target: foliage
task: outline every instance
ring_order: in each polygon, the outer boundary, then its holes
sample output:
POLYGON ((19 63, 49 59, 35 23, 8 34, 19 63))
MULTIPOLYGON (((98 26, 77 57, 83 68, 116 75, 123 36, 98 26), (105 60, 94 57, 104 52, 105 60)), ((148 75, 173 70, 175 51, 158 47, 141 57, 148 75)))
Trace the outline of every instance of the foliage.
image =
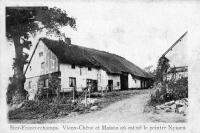
MULTIPOLYGON (((37 31, 41 31, 45 28, 47 30, 47 34, 51 34, 52 33, 57 35, 60 36, 62 35, 58 28, 60 28, 64 26, 68 26, 68 25, 75 29, 76 27, 75 19, 68 16, 65 11, 55 7, 54 8, 42 7, 7 7, 6 10, 6 35, 8 40, 13 41, 15 46, 20 45, 17 47, 22 47, 22 50, 24 49, 23 48, 30 49, 31 45, 31 42, 27 40, 29 39, 31 35, 36 35, 37 31), (15 38, 20 39, 22 39, 22 43, 16 42, 15 43, 15 38)), ((28 54, 21 51, 20 51, 22 55, 23 58, 17 58, 17 56, 14 60, 14 67, 15 67, 21 64, 25 64, 27 63, 26 59, 28 58, 28 54)), ((17 50, 19 49, 14 49, 17 50)))
POLYGON ((16 82, 15 78, 10 77, 9 79, 10 83, 9 82, 7 93, 6 92, 7 96, 7 100, 6 98, 8 104, 11 104, 12 100, 12 94, 14 94, 14 91, 16 86, 16 82))
POLYGON ((46 102, 42 102, 38 103, 35 101, 25 101, 21 108, 14 110, 8 112, 8 117, 10 120, 15 119, 41 119, 54 118, 58 117, 59 113, 62 110, 67 112, 65 114, 67 115, 70 110, 69 111, 70 107, 67 105, 64 106, 66 107, 60 106, 55 105, 57 104, 49 104, 46 102))
POLYGON ((188 78, 186 77, 184 78, 182 78, 176 81, 176 82, 170 81, 169 80, 168 85, 171 90, 170 91, 173 95, 173 97, 175 100, 183 98, 187 98, 188 96, 188 78))
POLYGON ((8 114, 9 121, 10 120, 19 122, 19 120, 23 120, 27 119, 28 120, 32 119, 36 119, 40 122, 45 119, 51 119, 56 118, 60 116, 65 116, 72 112, 85 113, 87 113, 90 107, 93 106, 97 106, 100 108, 101 108, 105 107, 114 102, 131 97, 138 94, 145 93, 146 89, 145 91, 141 90, 130 90, 126 91, 119 91, 115 92, 115 91, 107 93, 102 97, 99 97, 99 100, 92 105, 90 105, 86 107, 85 106, 84 104, 74 104, 70 99, 69 101, 69 97, 64 97, 60 99, 64 102, 60 102, 63 104, 56 104, 48 103, 46 100, 38 102, 34 101, 25 101, 21 107, 17 109, 9 111, 8 114))
POLYGON ((156 90, 155 94, 153 95, 151 95, 151 103, 152 105, 159 104, 173 100, 179 100, 177 99, 187 98, 188 96, 188 78, 186 77, 179 79, 176 81, 172 80, 170 81, 162 82, 162 85, 160 86, 155 86, 156 90))
POLYGON ((154 76, 156 75, 156 71, 153 67, 153 65, 150 65, 144 68, 144 70, 148 73, 154 76))
POLYGON ((164 81, 163 80, 163 76, 167 71, 170 66, 169 64, 169 60, 165 57, 161 57, 158 62, 158 63, 156 71, 156 79, 155 79, 157 83, 164 81))
POLYGON ((60 81, 57 77, 51 76, 49 78, 49 88, 53 90, 60 90, 60 81))
POLYGON ((6 10, 6 35, 8 39, 13 39, 14 36, 19 36, 25 38, 23 39, 28 39, 30 36, 30 34, 34 34, 38 31, 40 31, 43 29, 48 29, 46 30, 50 33, 54 33, 60 35, 61 35, 61 31, 60 33, 59 28, 64 26, 68 26, 68 25, 75 29, 76 26, 75 19, 67 16, 69 15, 64 11, 58 8, 54 7, 55 8, 43 7, 7 7, 6 10))

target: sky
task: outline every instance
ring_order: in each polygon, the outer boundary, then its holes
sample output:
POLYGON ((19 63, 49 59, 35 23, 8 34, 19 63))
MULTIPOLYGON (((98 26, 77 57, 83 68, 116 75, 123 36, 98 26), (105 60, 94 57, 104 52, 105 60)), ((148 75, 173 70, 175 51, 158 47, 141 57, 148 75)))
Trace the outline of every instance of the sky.
MULTIPOLYGON (((77 26, 77 31, 74 31, 69 28, 65 28, 66 35, 72 39, 72 43, 79 45, 97 49, 117 54, 129 60, 135 64, 143 68, 150 65, 156 66, 158 58, 182 35, 185 31, 190 30, 194 23, 193 17, 197 12, 197 7, 192 3, 184 2, 180 3, 176 2, 133 2, 129 1, 124 3, 122 2, 111 2, 93 2, 73 3, 73 2, 61 5, 57 4, 59 8, 66 10, 69 15, 76 18, 77 26)), ((184 42, 177 45, 176 51, 180 54, 186 52, 187 39, 184 39, 184 42)), ((177 65, 187 64, 180 59, 178 63, 176 60, 177 65)), ((173 56, 168 56, 172 59, 173 56)))
MULTIPOLYGON (((66 36, 71 38, 72 43, 78 45, 114 53, 123 57, 142 68, 152 65, 156 68, 158 59, 186 30, 188 33, 181 43, 177 44, 176 48, 169 55, 170 60, 174 60, 172 64, 178 66, 187 65, 187 39, 192 30, 199 26, 200 17, 198 8, 199 10, 200 4, 194 1, 192 2, 178 2, 180 1, 172 2, 168 1, 160 2, 151 2, 147 1, 143 2, 135 1, 129 1, 123 2, 119 0, 118 2, 108 1, 91 1, 83 2, 79 1, 77 2, 69 1, 60 3, 50 2, 42 4, 45 6, 57 7, 66 11, 68 15, 74 17, 76 20, 77 26, 77 30, 74 30, 69 27, 62 28, 62 32, 66 33, 66 36)), ((39 36, 33 39, 33 49, 38 40, 39 36)))

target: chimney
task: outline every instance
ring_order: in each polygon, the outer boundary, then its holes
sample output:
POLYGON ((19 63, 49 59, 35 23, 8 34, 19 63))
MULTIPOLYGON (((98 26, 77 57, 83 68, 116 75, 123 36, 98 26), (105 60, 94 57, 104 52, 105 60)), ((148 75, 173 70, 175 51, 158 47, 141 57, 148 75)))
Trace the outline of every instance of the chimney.
POLYGON ((66 37, 65 39, 65 43, 69 45, 71 45, 71 38, 66 37))

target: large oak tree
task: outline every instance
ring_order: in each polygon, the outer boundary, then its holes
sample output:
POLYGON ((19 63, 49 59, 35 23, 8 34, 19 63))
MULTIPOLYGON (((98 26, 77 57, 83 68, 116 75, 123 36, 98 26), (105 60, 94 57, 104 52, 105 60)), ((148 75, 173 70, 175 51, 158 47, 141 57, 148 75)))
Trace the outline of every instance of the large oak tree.
POLYGON ((64 26, 69 26, 73 28, 77 27, 76 26, 75 19, 71 17, 69 17, 67 13, 64 11, 58 8, 40 7, 6 7, 6 36, 8 40, 13 42, 15 50, 15 56, 13 65, 14 73, 13 78, 12 76, 11 81, 10 90, 8 90, 7 94, 10 94, 10 100, 14 103, 18 103, 22 102, 25 98, 27 93, 24 88, 25 78, 25 76, 23 72, 24 70, 24 66, 28 61, 27 62, 28 56, 28 54, 24 52, 23 53, 24 49, 30 49, 31 43, 32 42, 28 41, 31 36, 36 34, 44 29, 45 29, 46 33, 52 33, 57 35, 61 35, 61 33, 59 29, 64 26))

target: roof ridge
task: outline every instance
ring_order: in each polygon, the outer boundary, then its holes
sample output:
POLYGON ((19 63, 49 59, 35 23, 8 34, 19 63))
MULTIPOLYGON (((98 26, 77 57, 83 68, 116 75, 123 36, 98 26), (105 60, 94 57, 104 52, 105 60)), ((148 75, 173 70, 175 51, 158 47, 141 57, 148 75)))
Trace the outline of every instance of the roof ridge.
POLYGON ((56 54, 59 59, 61 63, 75 63, 75 64, 84 66, 89 67, 99 67, 103 69, 105 69, 106 72, 113 73, 119 73, 126 72, 141 77, 148 77, 145 71, 141 68, 136 65, 125 58, 114 53, 110 53, 105 51, 99 50, 93 48, 89 48, 87 47, 74 44, 66 45, 68 44, 61 40, 55 40, 45 37, 43 37, 39 39, 39 41, 43 41, 46 46, 56 54))

